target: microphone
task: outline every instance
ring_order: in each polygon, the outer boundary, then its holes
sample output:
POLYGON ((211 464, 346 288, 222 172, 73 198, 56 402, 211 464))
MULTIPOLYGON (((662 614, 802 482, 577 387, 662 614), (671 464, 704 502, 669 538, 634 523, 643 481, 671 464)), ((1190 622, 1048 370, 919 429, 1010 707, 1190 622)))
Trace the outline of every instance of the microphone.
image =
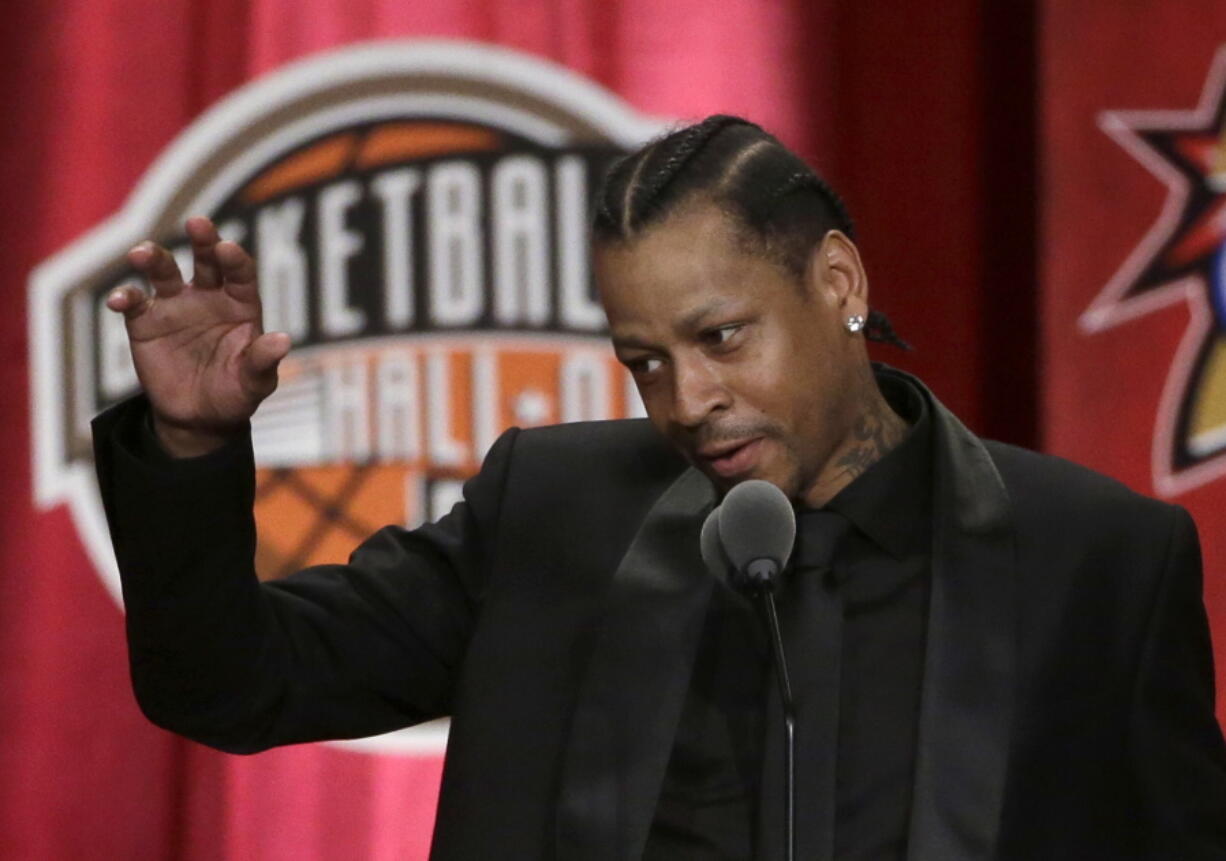
POLYGON ((704 523, 701 537, 702 553, 709 569, 727 576, 735 588, 753 594, 774 589, 777 578, 790 556, 796 535, 796 519, 792 506, 783 492, 770 482, 755 479, 743 482, 733 487, 704 523))
POLYGON ((795 709, 774 596, 779 576, 790 556, 796 533, 795 513, 786 496, 772 483, 755 479, 735 485, 704 522, 700 537, 700 550, 707 568, 717 576, 726 578, 733 587, 761 601, 768 623, 784 721, 785 743, 785 841, 787 861, 795 860, 795 709))

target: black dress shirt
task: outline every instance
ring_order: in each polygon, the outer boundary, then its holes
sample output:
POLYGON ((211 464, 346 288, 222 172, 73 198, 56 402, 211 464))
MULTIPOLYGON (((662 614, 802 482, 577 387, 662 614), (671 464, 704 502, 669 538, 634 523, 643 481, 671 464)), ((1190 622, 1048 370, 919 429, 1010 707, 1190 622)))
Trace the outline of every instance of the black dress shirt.
POLYGON ((896 410, 913 424, 908 437, 858 480, 851 483, 825 507, 849 519, 853 527, 836 553, 831 575, 842 600, 843 621, 838 722, 838 763, 836 771, 834 857, 841 859, 904 859, 914 772, 930 581, 932 470, 930 422, 922 395, 902 385, 899 392, 884 392, 896 410))
MULTIPOLYGON (((914 768, 930 574, 931 516, 931 422, 922 395, 901 381, 881 379, 882 390, 893 409, 911 425, 906 438, 820 510, 799 509, 797 545, 777 599, 797 708, 798 858, 899 859, 905 857, 914 768)), ((763 627, 750 603, 721 583, 715 589, 690 687, 644 858, 649 859, 774 859, 783 857, 782 717, 763 627)))

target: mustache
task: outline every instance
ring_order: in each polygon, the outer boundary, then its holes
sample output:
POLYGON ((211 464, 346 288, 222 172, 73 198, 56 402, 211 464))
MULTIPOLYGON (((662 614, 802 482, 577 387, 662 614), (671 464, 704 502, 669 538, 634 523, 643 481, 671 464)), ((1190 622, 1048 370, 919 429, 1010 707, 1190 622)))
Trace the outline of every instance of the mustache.
POLYGON ((756 437, 780 437, 783 431, 777 424, 765 419, 742 420, 736 419, 710 425, 704 424, 694 431, 683 436, 684 447, 694 450, 709 445, 743 440, 756 437))

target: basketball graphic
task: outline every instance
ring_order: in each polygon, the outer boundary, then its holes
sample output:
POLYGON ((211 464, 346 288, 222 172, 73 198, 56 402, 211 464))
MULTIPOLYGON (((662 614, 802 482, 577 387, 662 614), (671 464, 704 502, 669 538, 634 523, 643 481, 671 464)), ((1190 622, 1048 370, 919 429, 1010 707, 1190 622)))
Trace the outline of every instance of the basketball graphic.
POLYGON ((586 243, 587 202, 594 176, 618 150, 598 146, 561 155, 507 130, 470 122, 398 118, 328 132, 269 164, 218 205, 215 216, 228 234, 245 236, 260 261, 268 327, 289 330, 300 348, 283 363, 281 386, 252 421, 259 470, 256 513, 261 535, 256 565, 263 578, 283 576, 306 565, 343 560, 356 543, 387 522, 413 525, 446 512, 496 436, 504 428, 631 414, 637 403, 601 342, 585 343, 603 324, 591 294, 585 247, 564 248, 574 272, 560 277, 574 279, 550 295, 559 240, 586 243), (328 259, 319 275, 337 292, 317 297, 294 282, 311 252, 328 259), (314 209, 315 242, 302 240, 302 226, 314 209), (276 246, 287 232, 304 254, 276 246), (419 298, 416 284, 438 285, 419 298), (477 272, 483 256, 495 272, 477 272), (344 246, 343 257, 329 255, 327 248, 344 246))
POLYGON ((661 122, 638 116, 608 93, 561 67, 484 45, 433 41, 361 45, 294 64, 231 95, 184 131, 148 172, 119 214, 35 270, 30 283, 36 496, 43 507, 67 502, 100 574, 118 599, 118 581, 93 471, 88 423, 94 414, 138 392, 122 319, 103 306, 110 289, 141 280, 125 261, 126 249, 149 237, 169 247, 189 278, 192 258, 181 229, 186 217, 205 214, 256 258, 266 330, 289 332, 294 348, 281 365, 280 384, 251 420, 257 473, 258 574, 270 580, 312 564, 343 561, 358 542, 386 524, 415 525, 446 513, 504 428, 641 414, 637 393, 604 338, 605 319, 593 292, 588 243, 590 199, 610 161, 660 131, 661 122))

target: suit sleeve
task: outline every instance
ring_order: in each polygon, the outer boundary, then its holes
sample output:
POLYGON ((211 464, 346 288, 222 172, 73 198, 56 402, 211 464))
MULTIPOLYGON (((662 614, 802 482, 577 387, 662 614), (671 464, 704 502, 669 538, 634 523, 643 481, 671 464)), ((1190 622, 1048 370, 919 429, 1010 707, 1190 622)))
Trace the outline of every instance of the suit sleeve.
POLYGON ((1162 576, 1154 599, 1142 649, 1134 696, 1132 738, 1139 788, 1151 816, 1152 852, 1154 858, 1226 859, 1226 751, 1214 711, 1213 653, 1202 595, 1201 557, 1194 522, 1183 508, 1176 508, 1162 576))
POLYGON ((200 459, 173 460, 141 446, 148 408, 139 398, 106 412, 94 421, 95 454, 101 492, 122 580, 132 680, 141 709, 156 724, 222 750, 243 754, 294 742, 373 735, 448 713, 454 684, 482 600, 515 432, 505 434, 491 451, 481 472, 465 485, 464 500, 438 522, 410 531, 387 526, 360 545, 347 564, 311 567, 282 580, 260 584, 255 574, 254 465, 249 434, 200 459))

